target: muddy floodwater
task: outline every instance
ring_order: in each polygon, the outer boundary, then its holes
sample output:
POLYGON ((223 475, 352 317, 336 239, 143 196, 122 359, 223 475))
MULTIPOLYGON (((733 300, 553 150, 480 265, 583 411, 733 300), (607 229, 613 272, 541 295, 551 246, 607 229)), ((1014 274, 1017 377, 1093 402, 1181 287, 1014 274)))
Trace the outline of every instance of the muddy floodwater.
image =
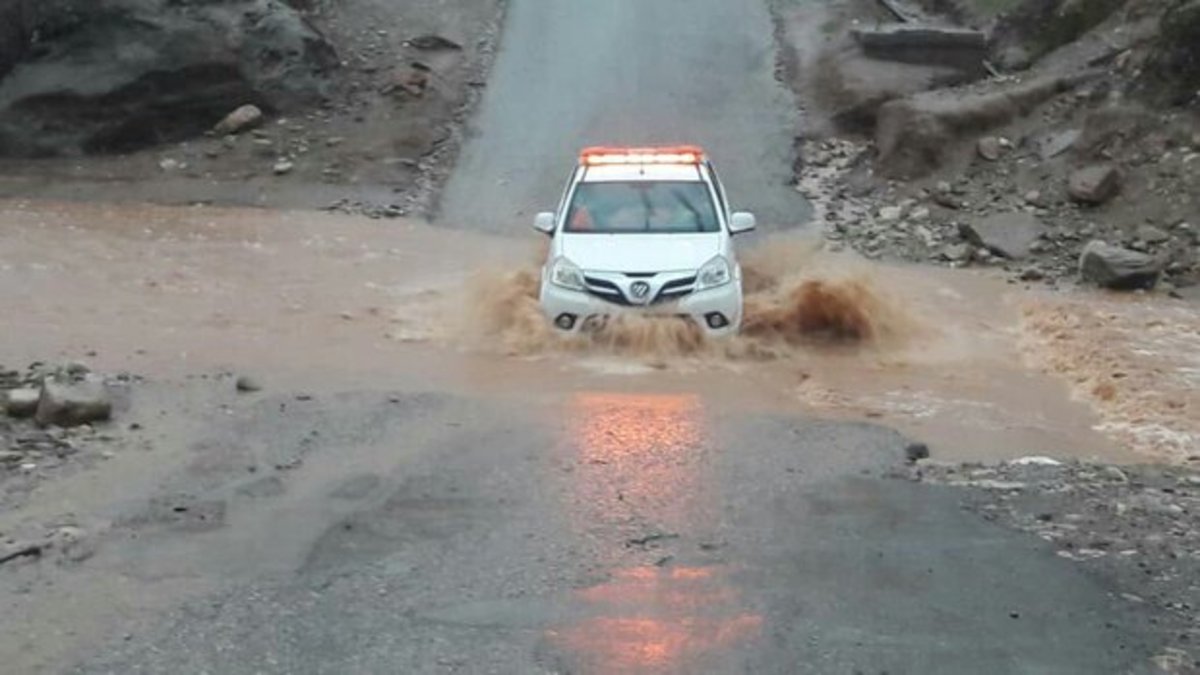
POLYGON ((752 241, 741 254, 748 297, 744 335, 715 345, 682 323, 622 321, 601 335, 565 342, 540 318, 535 299, 542 244, 535 235, 487 236, 403 221, 374 221, 340 215, 215 209, 8 202, 0 206, 0 312, 7 360, 78 359, 108 371, 126 370, 155 380, 224 372, 270 372, 275 383, 331 389, 369 387, 457 391, 551 403, 587 396, 693 394, 716 406, 869 421, 893 427, 929 444, 938 460, 984 460, 1040 455, 1126 461, 1155 458, 1179 460, 1200 452, 1197 387, 1200 319, 1194 305, 1145 297, 1130 301, 1100 295, 1031 293, 983 273, 883 266, 820 250, 812 241, 781 235, 752 241))

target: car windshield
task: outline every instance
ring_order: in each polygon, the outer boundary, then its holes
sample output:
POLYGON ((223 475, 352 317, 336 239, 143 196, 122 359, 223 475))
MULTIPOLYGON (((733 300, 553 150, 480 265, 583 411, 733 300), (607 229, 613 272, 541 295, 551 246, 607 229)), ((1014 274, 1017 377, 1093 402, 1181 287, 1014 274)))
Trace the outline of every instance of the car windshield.
POLYGON ((705 183, 694 181, 632 181, 583 183, 577 185, 563 230, 572 233, 691 233, 719 231, 719 222, 709 190, 705 183))

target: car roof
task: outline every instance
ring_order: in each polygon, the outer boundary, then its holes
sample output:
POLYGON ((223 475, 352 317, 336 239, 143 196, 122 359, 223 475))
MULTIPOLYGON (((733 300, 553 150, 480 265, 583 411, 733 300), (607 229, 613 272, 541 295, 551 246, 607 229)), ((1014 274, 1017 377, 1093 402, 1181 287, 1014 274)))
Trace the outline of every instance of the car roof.
POLYGON ((579 182, 650 181, 672 181, 699 182, 704 179, 698 164, 617 164, 617 165, 586 166, 579 182))

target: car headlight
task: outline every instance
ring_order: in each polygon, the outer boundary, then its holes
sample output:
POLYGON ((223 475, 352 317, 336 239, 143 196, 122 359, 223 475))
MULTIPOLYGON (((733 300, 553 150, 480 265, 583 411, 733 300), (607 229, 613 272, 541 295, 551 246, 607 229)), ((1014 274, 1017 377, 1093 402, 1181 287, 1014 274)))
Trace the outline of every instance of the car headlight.
POLYGON ((700 268, 697 277, 697 290, 704 290, 722 286, 732 281, 732 270, 728 260, 722 256, 717 256, 700 268))
POLYGON ((575 290, 584 290, 584 285, 583 274, 575 265, 565 258, 559 257, 553 264, 550 273, 550 279, 553 284, 565 288, 575 290))

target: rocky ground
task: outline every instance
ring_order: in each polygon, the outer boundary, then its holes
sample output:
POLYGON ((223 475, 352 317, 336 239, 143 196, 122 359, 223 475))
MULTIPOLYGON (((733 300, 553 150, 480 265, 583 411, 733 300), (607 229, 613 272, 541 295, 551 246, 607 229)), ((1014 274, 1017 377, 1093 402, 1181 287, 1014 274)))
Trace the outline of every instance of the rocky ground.
POLYGON ((127 406, 128 390, 136 380, 134 376, 123 374, 108 377, 93 373, 85 365, 78 363, 58 365, 33 363, 24 372, 0 367, 0 509, 18 507, 41 482, 113 457, 116 450, 126 444, 125 432, 137 432, 141 427, 136 422, 124 430, 113 418, 127 406))
MULTIPOLYGON (((92 372, 80 362, 55 365, 36 362, 23 371, 0 368, 0 509, 17 514, 43 482, 62 479, 116 457, 118 453, 149 449, 149 442, 139 437, 141 425, 137 423, 122 425, 116 418, 128 408, 128 392, 138 379, 128 374, 104 376, 92 372)), ((76 565, 95 555, 98 540, 85 524, 90 515, 63 513, 51 519, 17 519, 0 532, 0 567, 17 566, 30 561, 49 561, 59 565, 76 565)))
MULTIPOLYGON (((449 5, 431 0, 331 2, 327 0, 251 0, 196 7, 150 0, 126 0, 104 7, 64 0, 66 7, 26 5, 28 50, 0 57, 0 138, 0 174, 0 196, 124 199, 173 203, 218 203, 334 209, 381 217, 428 211, 458 146, 461 124, 483 84, 502 7, 498 1, 449 5), (227 113, 251 104, 265 114, 236 129, 217 127, 227 113), (121 58, 121 68, 108 68, 108 55, 123 45, 137 44, 148 56, 145 62, 121 58), (36 24, 43 15, 60 18, 75 12, 78 20, 48 27, 36 24), (67 61, 86 66, 64 70, 56 66, 67 61)), ((19 11, 24 0, 5 0, 0 11, 19 11)))
MULTIPOLYGON (((844 3, 827 19, 825 45, 810 61, 827 65, 838 75, 794 80, 813 103, 812 115, 829 121, 798 143, 798 189, 816 202, 834 246, 849 246, 872 258, 1003 268, 1016 280, 1054 286, 1079 279, 1081 254, 1089 242, 1098 240, 1117 247, 1135 263, 1162 273, 1160 288, 1171 295, 1192 295, 1200 276, 1197 214, 1200 210, 1200 116, 1195 97, 1182 97, 1176 90, 1187 84, 1146 84, 1161 75, 1163 54, 1182 49, 1162 27, 1192 15, 1182 2, 1174 13, 1151 12, 1141 3, 1110 3, 1108 19, 1079 35, 1059 34, 1054 49, 1043 43, 1037 60, 1028 54, 1033 38, 1019 31, 1034 3, 1013 3, 1012 18, 976 19, 991 28, 991 59, 1012 69, 1001 73, 991 61, 981 60, 995 75, 956 88, 940 89, 937 75, 945 66, 923 64, 908 53, 869 53, 839 32, 889 18, 878 3, 844 3), (857 7, 857 19, 846 7, 857 7)), ((949 18, 924 16, 918 22, 944 26, 949 18)), ((973 3, 958 3, 951 13, 961 19, 973 3)))
POLYGON ((963 507, 988 520, 1038 536, 1056 549, 1058 556, 1077 562, 1093 573, 1111 581, 1128 603, 1152 606, 1160 617, 1154 625, 1170 647, 1158 659, 1163 672, 1200 672, 1196 643, 1200 638, 1200 484, 1200 473, 1195 466, 1179 467, 1156 465, 1116 467, 1032 457, 998 465, 944 465, 923 463, 910 471, 913 480, 952 486, 963 491, 963 507))

